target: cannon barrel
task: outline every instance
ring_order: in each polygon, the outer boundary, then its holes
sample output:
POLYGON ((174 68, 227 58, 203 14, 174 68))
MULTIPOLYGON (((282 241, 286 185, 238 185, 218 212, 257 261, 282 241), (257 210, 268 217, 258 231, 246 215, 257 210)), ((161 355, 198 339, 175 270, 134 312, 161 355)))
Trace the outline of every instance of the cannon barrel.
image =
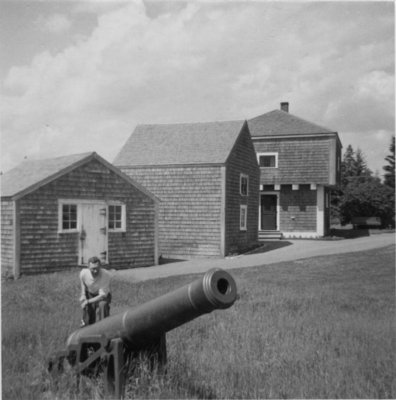
POLYGON ((225 309, 230 307, 235 301, 237 297, 237 291, 235 282, 231 275, 220 269, 213 269, 206 272, 204 276, 183 287, 121 313, 104 319, 94 324, 81 328, 70 335, 67 341, 68 346, 76 345, 85 338, 100 335, 109 340, 117 338, 121 338, 125 345, 132 349, 138 349, 169 331, 202 315, 217 309, 225 309))

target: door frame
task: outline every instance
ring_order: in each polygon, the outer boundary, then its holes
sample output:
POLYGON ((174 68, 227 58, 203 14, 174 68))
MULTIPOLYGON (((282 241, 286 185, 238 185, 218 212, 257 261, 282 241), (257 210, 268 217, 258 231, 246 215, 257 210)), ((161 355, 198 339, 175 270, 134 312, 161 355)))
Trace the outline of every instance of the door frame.
MULTIPOLYGON (((82 214, 84 205, 97 205, 101 207, 105 208, 104 221, 105 226, 103 227, 105 230, 104 236, 105 234, 104 251, 106 255, 104 261, 100 256, 100 254, 96 255, 107 264, 108 262, 108 237, 109 233, 108 224, 108 202, 101 200, 79 200, 77 210, 77 225, 80 235, 82 231, 82 214)), ((82 244, 79 238, 78 251, 78 256, 79 264, 81 264, 81 260, 83 253, 82 244)))
POLYGON ((58 211, 59 209, 58 218, 58 226, 60 226, 62 218, 61 209, 62 204, 68 204, 68 203, 77 205, 77 228, 69 232, 62 232, 62 234, 76 233, 77 231, 78 235, 77 254, 78 265, 81 265, 82 249, 80 238, 80 235, 82 231, 82 213, 83 205, 87 205, 94 204, 99 205, 106 209, 105 223, 106 231, 105 247, 106 255, 105 262, 107 263, 109 258, 108 249, 109 232, 108 227, 108 202, 104 200, 94 199, 77 199, 60 198, 58 201, 58 211))
POLYGON ((280 204, 279 200, 280 196, 280 193, 276 191, 266 191, 264 192, 260 192, 259 211, 259 218, 258 225, 259 231, 263 231, 262 227, 261 226, 261 197, 267 195, 275 195, 277 199, 276 206, 276 229, 273 231, 279 231, 280 227, 280 204))

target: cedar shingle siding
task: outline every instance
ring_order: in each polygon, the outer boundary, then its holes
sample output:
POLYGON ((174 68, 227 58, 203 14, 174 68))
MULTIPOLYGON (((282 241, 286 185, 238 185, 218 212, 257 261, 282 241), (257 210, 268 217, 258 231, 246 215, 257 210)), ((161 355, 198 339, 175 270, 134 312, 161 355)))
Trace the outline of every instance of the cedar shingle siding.
MULTIPOLYGON (((22 196, 17 200, 19 213, 20 261, 21 273, 28 273, 58 270, 77 266, 80 242, 80 232, 58 232, 58 214, 59 200, 94 201, 118 201, 126 204, 126 232, 107 232, 109 266, 116 269, 152 265, 156 263, 155 256, 155 247, 156 207, 155 200, 128 182, 118 174, 93 157, 86 163, 22 196)), ((8 248, 13 246, 8 239, 1 245, 7 249, 2 255, 2 264, 9 266, 10 252, 8 248)), ((2 223, 7 222, 10 214, 9 201, 2 199, 2 223)), ((2 226, 2 239, 11 235, 10 230, 2 226)))
POLYGON ((251 247, 257 242, 259 179, 259 170, 254 149, 246 121, 228 121, 223 122, 188 124, 160 125, 146 125, 138 126, 116 158, 115 163, 126 174, 156 195, 160 199, 159 210, 159 242, 160 254, 165 258, 186 258, 222 256, 251 247), (249 176, 249 193, 247 197, 240 195, 240 176, 241 172, 249 176), (243 203, 247 205, 247 231, 240 230, 240 207, 243 203))
POLYGON ((14 246, 13 242, 14 236, 13 209, 14 211, 13 201, 2 201, 1 204, 1 270, 2 274, 12 274, 13 265, 14 259, 14 246))
POLYGON ((220 250, 221 187, 220 183, 221 173, 220 167, 177 167, 161 168, 149 167, 147 168, 137 168, 123 169, 125 173, 160 198, 159 213, 159 242, 160 254, 166 258, 174 258, 208 256, 219 256, 220 250))
POLYGON ((286 185, 281 187, 280 196, 280 225, 284 231, 316 231, 316 207, 317 203, 315 190, 310 190, 309 185, 301 185, 298 191, 293 191, 291 185, 286 185))
POLYGON ((312 139, 306 138, 280 139, 266 139, 262 142, 255 142, 255 148, 258 153, 263 152, 278 152, 278 168, 261 168, 261 184, 271 184, 275 183, 282 184, 291 184, 295 183, 302 184, 307 183, 328 184, 330 171, 330 153, 331 145, 334 139, 325 137, 312 139))
POLYGON ((227 253, 246 250, 257 242, 258 230, 259 172, 258 165, 256 160, 254 148, 248 131, 244 130, 238 139, 234 148, 227 162, 226 185, 226 245, 227 253), (247 231, 241 231, 239 226, 240 220, 240 205, 247 205, 248 214, 247 219, 247 231), (249 178, 248 196, 242 196, 240 193, 240 177, 241 173, 246 174, 249 178))

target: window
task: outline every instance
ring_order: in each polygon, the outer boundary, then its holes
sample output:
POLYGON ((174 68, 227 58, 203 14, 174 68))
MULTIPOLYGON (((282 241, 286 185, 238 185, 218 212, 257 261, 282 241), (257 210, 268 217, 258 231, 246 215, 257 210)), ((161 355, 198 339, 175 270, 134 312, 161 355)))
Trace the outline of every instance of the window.
POLYGON ((278 166, 278 153, 258 153, 258 158, 259 166, 263 168, 277 168, 278 166))
POLYGON ((61 207, 61 231, 66 231, 77 230, 77 205, 75 204, 62 204, 61 207))
POLYGON ((241 205, 240 208, 240 230, 246 231, 247 229, 247 205, 241 205))
POLYGON ((116 231, 125 231, 125 205, 109 205, 108 208, 108 226, 109 230, 116 231))
POLYGON ((248 186, 249 180, 248 175, 244 174, 241 174, 240 177, 240 194, 243 196, 248 196, 248 186))

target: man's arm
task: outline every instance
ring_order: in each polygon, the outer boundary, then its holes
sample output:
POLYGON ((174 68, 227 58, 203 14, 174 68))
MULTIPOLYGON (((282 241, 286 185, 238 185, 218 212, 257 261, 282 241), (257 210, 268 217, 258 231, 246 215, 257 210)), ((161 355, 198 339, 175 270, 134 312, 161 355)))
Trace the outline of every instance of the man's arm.
POLYGON ((79 277, 80 279, 81 292, 79 301, 82 302, 86 301, 86 288, 83 279, 83 269, 80 273, 79 277))
POLYGON ((105 299, 110 292, 110 284, 112 276, 107 270, 102 270, 102 275, 100 281, 100 286, 98 295, 92 298, 88 299, 88 303, 95 303, 105 299))
POLYGON ((105 298, 106 298, 107 294, 101 293, 101 291, 98 292, 100 293, 96 296, 86 300, 88 304, 90 304, 98 302, 105 298))

